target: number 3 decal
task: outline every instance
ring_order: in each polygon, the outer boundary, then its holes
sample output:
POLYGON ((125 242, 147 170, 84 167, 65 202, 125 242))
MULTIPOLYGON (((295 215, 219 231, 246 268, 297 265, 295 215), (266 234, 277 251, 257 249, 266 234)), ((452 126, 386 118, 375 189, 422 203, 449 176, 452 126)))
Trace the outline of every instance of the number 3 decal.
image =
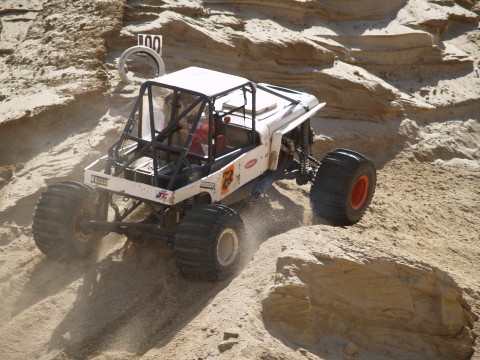
POLYGON ((224 170, 222 177, 222 181, 221 192, 222 195, 226 194, 229 190, 229 188, 234 179, 234 165, 231 166, 224 170))

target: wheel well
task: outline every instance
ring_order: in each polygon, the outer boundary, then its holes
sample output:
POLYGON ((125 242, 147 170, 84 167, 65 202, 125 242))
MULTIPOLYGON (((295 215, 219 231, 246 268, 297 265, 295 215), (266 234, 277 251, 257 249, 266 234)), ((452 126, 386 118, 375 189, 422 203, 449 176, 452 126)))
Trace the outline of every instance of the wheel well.
POLYGON ((203 192, 199 194, 194 196, 194 202, 196 205, 211 204, 212 204, 212 197, 210 193, 206 192, 203 192))

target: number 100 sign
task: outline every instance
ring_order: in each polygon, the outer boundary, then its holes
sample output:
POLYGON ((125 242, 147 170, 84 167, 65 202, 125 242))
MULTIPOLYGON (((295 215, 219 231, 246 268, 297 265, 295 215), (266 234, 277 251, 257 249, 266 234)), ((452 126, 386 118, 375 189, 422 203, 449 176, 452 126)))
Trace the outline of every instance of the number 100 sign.
POLYGON ((138 34, 138 45, 141 46, 146 46, 155 50, 161 57, 162 53, 162 36, 160 35, 142 34, 138 34))

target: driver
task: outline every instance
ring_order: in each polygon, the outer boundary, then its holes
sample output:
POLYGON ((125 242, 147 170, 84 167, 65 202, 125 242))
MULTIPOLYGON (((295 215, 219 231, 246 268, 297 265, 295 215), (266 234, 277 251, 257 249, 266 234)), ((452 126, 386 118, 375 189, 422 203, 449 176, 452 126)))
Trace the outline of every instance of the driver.
MULTIPOLYGON (((207 111, 202 113, 201 117, 197 126, 195 130, 193 140, 192 138, 192 143, 190 148, 191 152, 204 156, 208 156, 208 151, 209 129, 209 124, 208 117, 204 114, 208 113, 208 108, 207 111)), ((213 128, 212 135, 215 131, 215 128, 213 128)))

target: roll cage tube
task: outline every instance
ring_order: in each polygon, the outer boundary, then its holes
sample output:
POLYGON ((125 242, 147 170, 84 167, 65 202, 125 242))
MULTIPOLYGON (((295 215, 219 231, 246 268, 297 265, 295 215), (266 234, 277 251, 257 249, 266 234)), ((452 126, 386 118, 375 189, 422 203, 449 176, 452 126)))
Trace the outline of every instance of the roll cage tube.
MULTIPOLYGON (((188 136, 185 146, 176 162, 175 167, 171 176, 167 189, 171 190, 177 175, 180 170, 183 163, 186 162, 186 165, 191 169, 191 165, 186 159, 187 152, 189 151, 193 138, 194 134, 202 113, 206 105, 206 100, 204 100, 199 111, 198 111, 191 129, 188 136)), ((156 171, 157 163, 156 165, 158 159, 154 158, 154 168, 156 171)), ((209 149, 209 159, 211 152, 209 149)), ((211 138, 210 134, 208 138, 211 138)), ((211 130, 208 131, 211 132, 211 130)), ((210 145, 209 148, 210 150, 210 145)))
MULTIPOLYGON (((160 131, 155 129, 155 121, 152 94, 152 83, 146 82, 141 87, 138 98, 136 102, 122 134, 120 138, 109 150, 110 159, 114 161, 116 165, 121 167, 120 171, 116 171, 116 175, 134 162, 137 157, 130 159, 125 163, 120 164, 116 160, 122 161, 121 150, 125 149, 124 145, 127 140, 131 140, 144 147, 137 147, 135 152, 139 157, 144 155, 150 150, 149 148, 156 145, 164 150, 171 150, 174 152, 182 151, 185 147, 177 147, 170 144, 168 146, 162 143, 178 129, 178 122, 184 118, 187 114, 203 101, 202 111, 209 100, 207 96, 199 97, 177 116, 175 116, 172 110, 172 119, 165 128, 160 131), (148 94, 149 126, 152 137, 151 141, 145 139, 142 131, 144 118, 143 117, 143 107, 144 93, 148 90, 148 94), (137 126, 138 137, 131 134, 137 126), (138 119, 135 118, 138 111, 138 119), (135 126, 136 121, 139 123, 135 126)), ((192 131, 194 131, 198 121, 195 121, 192 125, 192 131)), ((198 116, 194 119, 198 120, 201 116, 198 116)))
POLYGON ((214 135, 212 130, 215 117, 213 116, 215 101, 222 97, 241 89, 245 98, 244 105, 227 112, 230 113, 243 109, 244 118, 246 118, 245 107, 247 103, 247 92, 252 98, 251 128, 247 130, 251 133, 252 142, 255 137, 256 87, 254 83, 248 82, 242 85, 214 95, 210 97, 203 94, 176 87, 170 86, 155 82, 148 81, 141 85, 138 97, 119 140, 109 149, 105 173, 111 175, 114 167, 113 176, 118 176, 137 160, 143 157, 148 157, 152 159, 155 186, 159 186, 159 174, 158 151, 165 152, 169 165, 171 152, 179 155, 173 166, 173 172, 168 175, 170 178, 167 189, 171 189, 175 179, 182 168, 182 163, 191 169, 193 168, 187 158, 187 154, 192 158, 197 158, 201 161, 206 161, 205 165, 213 163, 212 139, 214 135), (152 87, 158 87, 173 91, 173 104, 177 104, 178 98, 181 93, 198 97, 177 116, 173 110, 168 115, 170 119, 160 131, 155 128, 155 113, 152 87), (208 104, 208 153, 206 158, 189 152, 196 129, 203 113, 208 104), (196 114, 189 130, 186 141, 178 146, 172 145, 172 135, 181 128, 178 123, 183 119, 194 109, 200 105, 200 107, 196 114), (143 113, 146 108, 144 105, 148 105, 150 138, 146 140, 141 129, 145 129, 143 113), (148 90, 147 99, 149 104, 144 104, 145 95, 148 90), (128 140, 137 144, 126 145, 128 140), (137 127, 137 136, 133 134, 137 127), (168 139, 168 143, 164 142, 168 139))

